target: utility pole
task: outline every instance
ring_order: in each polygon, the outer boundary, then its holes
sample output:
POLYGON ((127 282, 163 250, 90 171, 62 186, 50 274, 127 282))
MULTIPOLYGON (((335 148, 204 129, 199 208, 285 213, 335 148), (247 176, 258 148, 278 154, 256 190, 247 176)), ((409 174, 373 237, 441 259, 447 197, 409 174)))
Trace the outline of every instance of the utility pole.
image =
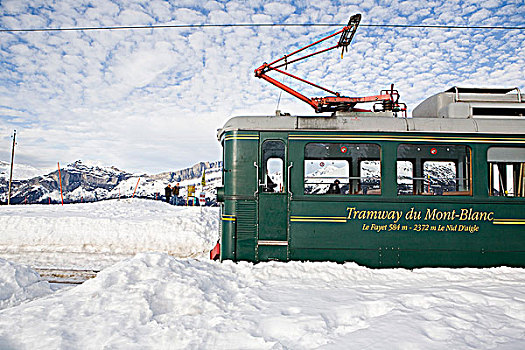
POLYGON ((16 140, 16 130, 14 130, 13 140, 12 151, 11 163, 10 170, 9 186, 8 191, 8 197, 7 204, 10 205, 11 191, 12 180, 13 172, 14 155, 16 140))

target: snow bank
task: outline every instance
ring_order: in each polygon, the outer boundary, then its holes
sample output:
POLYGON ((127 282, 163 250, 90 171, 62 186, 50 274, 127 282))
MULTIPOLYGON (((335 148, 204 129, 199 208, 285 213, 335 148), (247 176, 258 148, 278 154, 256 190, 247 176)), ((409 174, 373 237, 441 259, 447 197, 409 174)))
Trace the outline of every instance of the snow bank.
POLYGON ((52 293, 49 283, 41 280, 39 274, 27 266, 19 265, 0 258, 0 310, 17 305, 23 302, 38 298, 46 295, 52 293))
POLYGON ((420 269, 412 271, 400 269, 372 270, 352 264, 318 263, 220 263, 207 260, 177 259, 159 252, 138 255, 104 270, 94 279, 72 289, 0 312, 0 347, 23 348, 202 349, 218 348, 239 349, 364 349, 474 349, 483 348, 516 349, 525 347, 524 270, 511 268, 475 269, 420 269))
POLYGON ((219 214, 217 208, 174 207, 160 202, 141 200, 117 200, 87 204, 10 206, 0 210, 0 256, 36 266, 94 268, 106 268, 94 278, 76 287, 52 293, 49 284, 40 281, 38 274, 27 267, 0 260, 0 310, 0 349, 79 349, 200 349, 217 348, 240 349, 444 349, 523 349, 525 343, 525 269, 503 267, 488 269, 394 269, 374 270, 350 264, 296 262, 284 263, 222 263, 201 259, 217 241, 219 214), (157 251, 128 257, 136 252, 157 251))
POLYGON ((9 260, 38 266, 55 267, 104 268, 116 262, 140 252, 154 251, 167 253, 179 257, 197 257, 207 255, 218 239, 218 231, 219 215, 218 208, 202 207, 175 207, 159 201, 137 199, 127 200, 113 200, 91 203, 60 205, 20 205, 5 207, 0 211, 0 225, 3 229, 0 239, 0 256, 9 260))

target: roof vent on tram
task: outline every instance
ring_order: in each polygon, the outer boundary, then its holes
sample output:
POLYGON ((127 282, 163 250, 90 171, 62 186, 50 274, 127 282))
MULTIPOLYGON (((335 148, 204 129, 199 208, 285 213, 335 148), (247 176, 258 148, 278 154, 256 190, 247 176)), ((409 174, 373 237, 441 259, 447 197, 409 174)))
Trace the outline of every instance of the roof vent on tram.
POLYGON ((469 88, 453 87, 448 90, 434 95, 426 99, 413 110, 412 115, 415 118, 452 118, 456 119, 477 118, 497 119, 500 118, 510 119, 519 118, 525 118, 525 96, 520 92, 519 88, 469 88))

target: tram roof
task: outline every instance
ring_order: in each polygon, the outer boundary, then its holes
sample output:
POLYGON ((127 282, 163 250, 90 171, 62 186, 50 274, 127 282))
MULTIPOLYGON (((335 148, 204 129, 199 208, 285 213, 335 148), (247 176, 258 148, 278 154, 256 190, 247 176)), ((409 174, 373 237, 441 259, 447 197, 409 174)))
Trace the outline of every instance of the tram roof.
POLYGON ((413 110, 411 118, 396 118, 392 112, 354 112, 338 113, 333 116, 291 116, 287 115, 265 116, 246 116, 234 117, 227 121, 223 128, 218 130, 218 140, 226 131, 298 131, 302 130, 315 131, 388 132, 466 133, 502 134, 525 135, 525 96, 516 88, 467 88, 453 87, 446 91, 433 95, 425 100, 413 110))
POLYGON ((299 131, 303 130, 314 131, 386 132, 419 132, 442 133, 475 133, 498 134, 516 134, 525 135, 525 118, 504 120, 498 119, 478 119, 412 118, 391 118, 367 116, 312 117, 294 116, 243 116, 232 118, 226 122, 223 128, 218 130, 218 139, 227 131, 299 131))

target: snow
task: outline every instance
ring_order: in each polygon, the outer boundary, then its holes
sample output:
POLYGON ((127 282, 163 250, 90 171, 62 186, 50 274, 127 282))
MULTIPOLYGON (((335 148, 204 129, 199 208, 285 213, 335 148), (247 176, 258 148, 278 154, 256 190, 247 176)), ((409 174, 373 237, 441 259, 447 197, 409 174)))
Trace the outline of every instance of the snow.
POLYGON ((184 207, 172 206, 159 201, 136 199, 126 199, 63 205, 22 205, 4 206, 0 212, 0 226, 3 230, 0 240, 0 257, 40 267, 60 267, 102 269, 126 257, 130 257, 139 252, 150 251, 166 252, 178 257, 196 257, 206 255, 218 239, 218 208, 184 207))
POLYGON ((304 262, 235 263, 210 261, 205 256, 217 239, 218 212, 216 208, 182 208, 147 200, 131 200, 57 206, 37 205, 2 207, 0 225, 8 230, 0 236, 2 259, 7 253, 16 263, 0 260, 0 300, 10 300, 0 312, 0 349, 102 349, 200 349, 217 348, 240 349, 480 349, 525 349, 525 269, 504 267, 481 269, 369 269, 352 263, 304 262), (61 264, 103 265, 103 269, 95 278, 77 286, 52 292, 46 283, 39 280, 35 272, 19 264, 52 263, 52 257, 60 257, 61 264), (46 258, 25 254, 39 249, 46 258))
POLYGON ((32 269, 30 267, 14 263, 0 258, 0 310, 17 305, 23 302, 41 297, 53 292, 48 282, 40 280, 40 276, 32 269))

